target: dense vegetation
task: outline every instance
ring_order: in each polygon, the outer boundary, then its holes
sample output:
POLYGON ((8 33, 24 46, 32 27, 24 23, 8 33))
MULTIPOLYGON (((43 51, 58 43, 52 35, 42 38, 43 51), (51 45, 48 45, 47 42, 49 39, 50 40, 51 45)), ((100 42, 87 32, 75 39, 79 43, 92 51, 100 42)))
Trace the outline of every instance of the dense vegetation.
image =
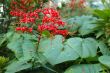
POLYGON ((109 73, 110 71, 110 1, 105 0, 101 0, 102 3, 104 8, 103 9, 93 8, 95 7, 91 4, 92 0, 66 0, 69 2, 59 2, 62 0, 9 0, 0 0, 1 7, 3 8, 3 12, 0 12, 1 15, 0 20, 0 73, 109 73))

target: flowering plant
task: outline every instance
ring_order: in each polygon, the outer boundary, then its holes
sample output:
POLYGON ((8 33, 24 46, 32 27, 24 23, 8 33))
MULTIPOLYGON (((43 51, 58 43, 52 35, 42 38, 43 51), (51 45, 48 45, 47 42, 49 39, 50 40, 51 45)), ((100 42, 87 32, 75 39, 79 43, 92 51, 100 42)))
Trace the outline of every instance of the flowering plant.
MULTIPOLYGON (((15 21, 12 22, 10 26, 10 30, 8 31, 4 37, 4 38, 0 43, 0 50, 2 47, 2 50, 9 51, 5 53, 8 58, 2 57, 0 59, 0 72, 5 73, 17 73, 15 72, 22 73, 31 73, 38 72, 42 70, 43 72, 44 73, 87 73, 93 72, 94 73, 106 72, 105 73, 109 71, 108 68, 110 68, 109 63, 110 52, 108 48, 109 48, 109 41, 107 42, 105 38, 106 35, 108 40, 110 35, 102 34, 103 29, 104 28, 109 26, 109 23, 105 23, 105 21, 109 22, 109 10, 107 9, 106 11, 96 10, 95 13, 101 19, 99 24, 104 23, 107 25, 105 26, 97 25, 98 19, 98 18, 92 15, 87 15, 75 16, 67 15, 68 17, 63 18, 64 16, 62 9, 54 7, 48 6, 44 6, 46 3, 43 3, 48 0, 44 0, 11 0, 9 10, 10 16, 15 18, 15 21), (102 30, 100 34, 100 30, 96 29, 98 27, 102 30), (106 13, 106 15, 105 16, 102 14, 106 13), (4 49, 4 45, 5 47, 7 49, 4 49), (60 15, 63 14, 62 16, 60 15)), ((78 9, 78 10, 84 8, 85 8, 85 4, 86 0, 71 0, 68 7, 72 9, 71 13, 78 9)), ((107 28, 103 30, 109 32, 107 28)), ((49 0, 47 4, 51 1, 52 4, 52 0, 49 0)), ((1 50, 0 51, 0 56, 4 54, 1 54, 1 50)))

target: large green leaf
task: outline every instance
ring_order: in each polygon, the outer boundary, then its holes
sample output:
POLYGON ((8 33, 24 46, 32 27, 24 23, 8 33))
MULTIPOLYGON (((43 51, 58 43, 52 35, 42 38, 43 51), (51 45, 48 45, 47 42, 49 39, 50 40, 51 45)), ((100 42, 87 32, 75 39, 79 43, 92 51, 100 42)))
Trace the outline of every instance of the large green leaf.
POLYGON ((40 41, 39 52, 42 52, 45 57, 47 58, 48 62, 49 62, 53 65, 61 63, 66 61, 75 60, 80 57, 83 58, 93 57, 96 56, 97 48, 98 47, 97 42, 93 39, 92 38, 82 39, 77 37, 75 38, 71 38, 67 40, 63 45, 63 42, 62 41, 63 37, 59 35, 58 35, 53 38, 55 39, 51 39, 47 38, 43 39, 40 41))
MULTIPOLYGON (((12 37, 13 39, 14 40, 10 40, 8 45, 7 46, 10 50, 14 52, 17 59, 18 60, 15 60, 11 61, 11 62, 6 68, 6 73, 14 73, 22 70, 27 69, 31 67, 32 67, 33 61, 36 59, 36 63, 40 61, 38 61, 37 60, 39 60, 39 58, 36 53, 36 51, 35 44, 33 42, 31 37, 32 37, 34 36, 23 34, 25 35, 20 35, 20 37, 17 33, 12 37), (13 69, 14 68, 16 69, 13 69)), ((35 39, 34 37, 33 39, 35 39)))
MULTIPOLYGON (((63 44, 62 43, 63 37, 58 35, 59 36, 55 36, 54 39, 50 39, 44 38, 46 39, 41 39, 40 43, 39 46, 40 44, 39 48, 39 52, 42 52, 43 54, 47 59, 50 63, 54 65, 54 64, 61 63, 60 59, 58 62, 57 58, 59 57, 59 54, 60 56, 63 51, 63 44)), ((63 56, 62 56, 63 59, 68 58, 63 56)), ((64 49, 64 51, 65 51, 65 50, 64 49)))
POLYGON ((9 49, 15 53, 16 58, 21 58, 19 57, 23 56, 23 52, 22 47, 23 41, 22 37, 19 38, 17 37, 15 38, 8 43, 7 46, 9 49))
POLYGON ((102 69, 100 64, 82 64, 80 65, 74 65, 67 69, 64 73, 100 73, 100 71, 104 70, 102 69))
POLYGON ((94 39, 90 38, 83 39, 76 37, 77 38, 72 38, 68 39, 66 43, 68 44, 66 45, 69 45, 81 58, 94 57, 95 57, 97 52, 98 44, 94 39))
POLYGON ((110 68, 110 56, 107 56, 106 55, 99 57, 100 64, 101 63, 106 66, 110 68))
POLYGON ((14 73, 22 70, 27 69, 32 67, 32 64, 27 62, 28 61, 24 58, 20 58, 19 61, 15 60, 6 67, 6 72, 4 73, 14 73))
MULTIPOLYGON (((71 18, 65 21, 69 24, 66 26, 70 26, 69 29, 70 31, 79 30, 77 31, 81 34, 79 35, 86 35, 93 32, 95 30, 94 27, 95 29, 97 25, 93 23, 97 22, 95 21, 98 19, 92 16, 88 16, 82 15, 84 16, 79 16, 72 18, 71 18)), ((67 29, 68 29, 68 28, 67 27, 67 29)))
POLYGON ((43 54, 51 64, 54 64, 52 65, 56 64, 66 61, 70 60, 74 60, 79 57, 74 51, 72 52, 71 53, 71 48, 67 46, 66 45, 64 49, 62 42, 63 38, 63 37, 59 35, 57 37, 56 35, 54 39, 44 39, 46 40, 42 39, 40 42, 39 51, 42 52, 43 52, 43 54))
POLYGON ((82 26, 79 28, 79 32, 81 35, 85 35, 90 33, 94 31, 94 29, 97 25, 93 23, 97 20, 95 17, 89 16, 83 16, 79 19, 83 22, 82 23, 78 23, 82 26))
POLYGON ((27 57, 25 58, 30 58, 30 59, 35 56, 36 52, 36 49, 34 43, 31 41, 35 39, 35 36, 26 34, 21 35, 21 34, 16 33, 12 36, 12 40, 11 38, 9 38, 9 42, 7 46, 9 49, 15 53, 16 58, 18 58, 22 56, 27 57))

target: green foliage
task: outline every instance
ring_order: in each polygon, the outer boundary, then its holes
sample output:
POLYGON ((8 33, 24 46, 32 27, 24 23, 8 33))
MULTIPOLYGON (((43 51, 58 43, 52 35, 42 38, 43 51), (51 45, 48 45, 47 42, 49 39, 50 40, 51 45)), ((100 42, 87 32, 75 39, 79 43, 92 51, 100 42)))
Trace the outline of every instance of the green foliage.
MULTIPOLYGON (((36 63, 40 63, 44 60, 42 59, 43 60, 39 59, 39 57, 43 58, 41 56, 43 55, 38 56, 36 50, 35 43, 31 40, 33 39, 34 41, 33 35, 25 34, 14 33, 12 37, 9 38, 8 39, 9 41, 7 45, 8 48, 12 51, 13 51, 16 57, 17 58, 13 59, 5 69, 6 69, 6 72, 4 73, 14 73, 19 71, 22 70, 30 68, 32 68, 32 66, 36 63), (13 69, 14 68, 16 69, 13 69)), ((8 37, 11 35, 9 34, 8 34, 8 37)))
MULTIPOLYGON (((37 32, 35 27, 32 32, 33 33, 23 32, 23 33, 18 31, 16 32, 13 30, 8 31, 5 36, 0 37, 0 48, 2 47, 5 51, 7 49, 14 53, 12 58, 10 54, 8 58, 0 56, 0 67, 0 72, 2 73, 4 72, 1 72, 2 69, 5 69, 5 73, 14 73, 26 70, 31 70, 36 69, 39 67, 43 67, 47 69, 48 69, 47 72, 48 73, 48 70, 55 72, 58 71, 58 73, 107 73, 108 69, 110 69, 110 49, 109 51, 110 45, 110 9, 105 9, 103 10, 94 10, 94 16, 92 15, 87 15, 77 16, 73 17, 72 16, 68 16, 66 17, 71 17, 73 18, 65 18, 66 23, 67 21, 67 26, 60 29, 65 29, 69 30, 70 34, 72 32, 79 32, 74 36, 69 35, 66 37, 64 37, 60 35, 52 35, 47 31, 42 32, 42 34, 37 32), (59 69, 55 68, 57 67, 61 69, 59 69), (7 45, 5 48, 4 45, 7 45)), ((33 4, 35 5, 35 8, 39 7, 42 2, 44 3, 48 1, 49 0, 33 0, 33 4)), ((5 7, 8 8, 9 8, 10 2, 11 1, 5 0, 4 4, 6 3, 5 7)), ((105 4, 105 0, 102 0, 103 4, 105 4)), ((7 10, 6 14, 8 14, 10 12, 7 10)), ((36 26, 37 22, 33 27, 36 26)), ((0 54, 2 52, 0 49, 0 54)), ((70 13, 71 13, 71 9, 69 8, 70 9, 70 13)), ((5 53, 8 54, 9 52, 5 53)), ((30 5, 32 4, 27 4, 30 5)), ((40 20, 39 23, 41 22, 40 20)))
POLYGON ((101 0, 101 2, 102 2, 104 7, 109 9, 110 7, 110 1, 108 0, 109 1, 105 0, 101 0))
POLYGON ((98 33, 95 35, 99 37, 103 35, 107 38, 108 38, 110 34, 109 33, 110 29, 109 31, 110 27, 110 13, 109 15, 110 9, 104 9, 102 10, 94 10, 94 15, 98 17, 99 18, 96 23, 97 25, 96 30, 97 28, 98 33), (99 34, 100 32, 100 36, 99 34))
POLYGON ((93 33, 93 30, 94 32, 97 25, 95 23, 97 19, 98 18, 96 18, 92 16, 88 16, 82 15, 84 16, 77 16, 73 18, 71 18, 65 21, 68 23, 67 28, 68 30, 73 31, 78 31, 79 33, 79 35, 86 35, 90 33, 93 33))

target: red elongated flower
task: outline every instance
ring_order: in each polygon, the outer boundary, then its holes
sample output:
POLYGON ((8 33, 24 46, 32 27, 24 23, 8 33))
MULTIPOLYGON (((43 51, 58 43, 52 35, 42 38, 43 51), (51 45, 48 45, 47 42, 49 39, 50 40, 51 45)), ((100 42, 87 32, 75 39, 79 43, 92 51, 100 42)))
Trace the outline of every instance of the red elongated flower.
POLYGON ((15 27, 17 28, 14 30, 19 31, 22 29, 20 27, 15 27))
POLYGON ((21 30, 23 32, 27 31, 27 27, 22 27, 21 30))
POLYGON ((25 18, 27 17, 20 19, 20 22, 25 23, 29 23, 33 22, 34 23, 35 22, 35 18, 25 18))
POLYGON ((65 24, 66 23, 61 20, 59 20, 55 22, 60 26, 64 26, 65 24))
POLYGON ((58 17, 59 16, 59 12, 51 8, 46 8, 42 11, 44 15, 50 14, 52 17, 58 17))
POLYGON ((25 26, 23 27, 16 27, 16 29, 14 30, 19 31, 26 32, 30 32, 30 34, 33 30, 33 28, 29 28, 25 26))
POLYGON ((37 13, 38 13, 43 11, 41 9, 37 9, 33 11, 37 13))
POLYGON ((59 34, 65 36, 69 35, 68 34, 68 31, 66 30, 56 30, 55 34, 59 34))
POLYGON ((31 33, 33 30, 33 28, 28 28, 28 31, 31 33))
POLYGON ((57 30, 57 29, 58 28, 53 25, 47 25, 43 24, 45 25, 39 25, 38 27, 38 31, 42 32, 43 31, 47 30, 53 32, 57 30))

